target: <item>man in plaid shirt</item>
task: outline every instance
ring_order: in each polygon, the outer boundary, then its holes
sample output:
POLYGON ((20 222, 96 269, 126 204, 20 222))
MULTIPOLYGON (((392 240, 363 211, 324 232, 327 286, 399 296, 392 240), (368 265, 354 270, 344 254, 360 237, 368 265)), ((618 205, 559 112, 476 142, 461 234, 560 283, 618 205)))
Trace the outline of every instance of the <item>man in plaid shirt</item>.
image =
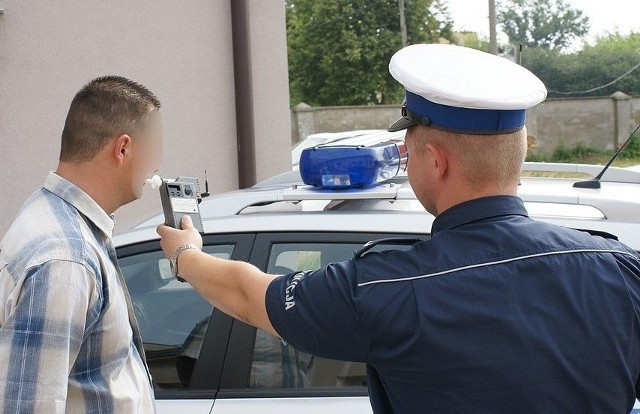
POLYGON ((146 176, 157 170, 162 150, 162 130, 159 112, 160 102, 146 87, 122 77, 108 76, 92 80, 78 92, 71 103, 62 135, 60 162, 56 171, 49 173, 44 185, 26 201, 1 242, 0 249, 0 411, 15 413, 149 413, 155 411, 152 384, 130 298, 111 241, 114 224, 112 215, 119 207, 140 198, 146 176))

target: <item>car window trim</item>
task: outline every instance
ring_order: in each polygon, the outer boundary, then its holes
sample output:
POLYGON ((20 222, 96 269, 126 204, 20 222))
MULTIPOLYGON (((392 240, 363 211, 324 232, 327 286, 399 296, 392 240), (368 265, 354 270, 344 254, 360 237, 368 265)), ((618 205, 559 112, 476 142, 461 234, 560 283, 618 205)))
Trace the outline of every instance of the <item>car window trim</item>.
POLYGON ((216 399, 238 399, 261 398, 314 398, 359 397, 368 397, 368 391, 367 387, 353 387, 345 388, 320 387, 316 388, 296 389, 279 389, 275 388, 267 389, 262 388, 254 389, 227 389, 221 388, 216 395, 216 399))
MULTIPOLYGON (((194 366, 192 380, 188 389, 162 389, 154 390, 156 400, 187 399, 215 399, 218 392, 227 351, 234 319, 214 308, 212 312, 210 322, 201 349, 201 355, 194 366)), ((256 233, 230 233, 228 234, 207 234, 203 236, 203 246, 234 244, 234 247, 231 259, 248 261, 256 237, 256 233)), ((160 251, 159 239, 123 246, 117 249, 117 255, 119 259, 142 254, 160 251)))

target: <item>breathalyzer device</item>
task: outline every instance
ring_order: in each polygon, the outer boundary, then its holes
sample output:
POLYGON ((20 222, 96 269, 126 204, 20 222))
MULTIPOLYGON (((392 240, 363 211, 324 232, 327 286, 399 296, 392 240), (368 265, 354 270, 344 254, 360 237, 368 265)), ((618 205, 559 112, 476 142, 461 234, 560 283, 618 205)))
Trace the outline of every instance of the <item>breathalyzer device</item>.
POLYGON ((200 233, 203 233, 203 227, 198 204, 198 198, 199 186, 197 178, 193 177, 178 177, 174 179, 163 179, 157 176, 147 180, 153 188, 157 187, 159 178, 161 182, 159 186, 160 196, 166 225, 175 228, 181 228, 181 220, 184 215, 190 216, 194 226, 200 233))

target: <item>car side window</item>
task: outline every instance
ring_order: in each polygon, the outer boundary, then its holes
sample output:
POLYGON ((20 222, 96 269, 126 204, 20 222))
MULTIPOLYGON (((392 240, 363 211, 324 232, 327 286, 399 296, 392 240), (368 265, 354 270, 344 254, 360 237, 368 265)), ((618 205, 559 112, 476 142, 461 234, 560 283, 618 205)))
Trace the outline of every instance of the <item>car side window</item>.
MULTIPOLYGON (((283 388, 288 389, 367 387, 365 363, 339 361, 316 357, 296 349, 282 340, 258 328, 256 334, 249 383, 251 388, 259 389, 270 388, 283 388)), ((272 245, 268 260, 267 273, 276 274, 286 274, 298 271, 319 269, 333 262, 346 260, 352 257, 355 251, 362 247, 362 243, 277 243, 272 245)), ((398 245, 382 244, 374 247, 371 251, 394 249, 409 249, 410 245, 398 245)))
MULTIPOLYGON (((160 250, 121 258, 119 262, 129 290, 144 346, 147 362, 152 376, 155 389, 180 389, 189 387, 195 364, 199 357, 204 338, 208 328, 213 307, 206 301, 188 284, 177 281, 172 275, 169 262, 160 250)), ((204 246, 203 251, 224 259, 231 258, 234 248, 232 244, 204 246)))

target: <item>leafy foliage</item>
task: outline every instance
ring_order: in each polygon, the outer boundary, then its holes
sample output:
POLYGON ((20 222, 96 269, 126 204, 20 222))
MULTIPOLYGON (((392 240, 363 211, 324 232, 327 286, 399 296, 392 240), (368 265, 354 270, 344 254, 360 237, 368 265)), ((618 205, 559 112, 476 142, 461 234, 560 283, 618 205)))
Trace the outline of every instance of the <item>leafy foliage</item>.
MULTIPOLYGON (((399 103, 402 99, 403 89, 388 73, 387 65, 393 53, 401 48, 400 20, 398 0, 286 0, 287 28, 291 101, 293 105, 302 102, 315 106, 399 103)), ((452 23, 445 4, 439 0, 405 0, 405 15, 409 43, 434 43, 442 39, 453 40, 452 23)))
POLYGON ((589 29, 589 19, 581 10, 570 7, 564 0, 505 0, 498 5, 497 18, 502 25, 504 31, 512 43, 533 47, 539 47, 551 50, 561 50, 570 46, 573 40, 587 34, 589 29))
POLYGON ((640 95, 640 67, 635 67, 640 64, 640 33, 632 33, 626 36, 615 33, 598 39, 594 46, 586 46, 580 51, 569 54, 564 54, 557 51, 540 48, 531 48, 525 49, 522 55, 522 65, 528 68, 542 80, 550 91, 549 97, 568 96, 607 96, 617 91, 621 91, 629 95, 640 95))

